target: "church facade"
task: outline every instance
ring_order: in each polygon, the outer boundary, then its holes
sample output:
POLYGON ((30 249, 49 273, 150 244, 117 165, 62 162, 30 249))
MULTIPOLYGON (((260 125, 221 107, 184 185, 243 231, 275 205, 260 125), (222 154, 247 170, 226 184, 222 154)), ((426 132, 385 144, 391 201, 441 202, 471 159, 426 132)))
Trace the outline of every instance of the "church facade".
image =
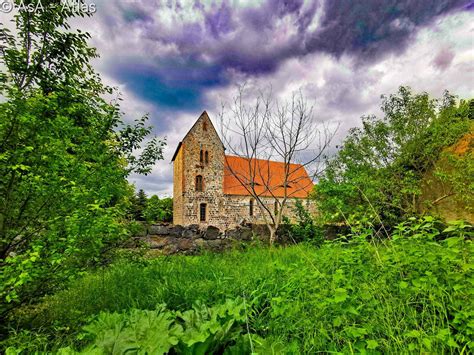
MULTIPOLYGON (((178 225, 185 225, 197 224, 201 226, 214 226, 224 230, 234 227, 243 222, 262 223, 263 219, 257 203, 239 178, 240 173, 242 177, 247 173, 249 160, 239 157, 226 155, 224 147, 207 113, 204 111, 178 145, 172 159, 173 165, 173 224, 178 225)), ((294 194, 291 194, 283 213, 291 219, 294 218, 293 208, 297 199, 303 200, 304 204, 312 210, 314 207, 311 201, 307 198, 313 187, 313 183, 303 167, 292 164, 298 172, 298 179, 289 188, 294 189, 294 194)), ((284 196, 282 188, 277 180, 283 175, 284 163, 256 159, 251 162, 272 174, 276 188, 270 195, 263 190, 258 195, 270 210, 278 207, 278 198, 284 196)))

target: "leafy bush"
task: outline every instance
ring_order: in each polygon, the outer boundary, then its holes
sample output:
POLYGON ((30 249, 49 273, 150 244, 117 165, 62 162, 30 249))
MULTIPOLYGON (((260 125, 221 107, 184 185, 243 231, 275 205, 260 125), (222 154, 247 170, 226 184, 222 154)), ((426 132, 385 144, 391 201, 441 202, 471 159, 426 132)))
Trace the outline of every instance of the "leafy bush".
POLYGON ((156 310, 152 311, 134 309, 125 314, 113 313, 100 313, 97 319, 84 328, 86 337, 92 339, 92 344, 81 352, 86 353, 96 352, 103 353, 119 353, 136 352, 154 354, 163 354, 175 349, 181 353, 202 354, 217 352, 219 349, 223 349, 240 337, 243 330, 242 326, 245 320, 244 306, 241 300, 232 301, 228 300, 224 304, 209 308, 199 302, 192 309, 184 312, 175 312, 167 310, 164 305, 159 306, 156 310))
POLYGON ((313 217, 300 200, 296 200, 294 211, 296 215, 296 223, 291 223, 287 217, 283 217, 284 226, 287 229, 283 232, 288 235, 293 241, 298 242, 311 242, 313 245, 318 246, 322 244, 324 240, 324 232, 323 228, 317 225, 313 217))
MULTIPOLYGON (((133 309, 125 313, 108 313, 102 312, 89 324, 83 327, 83 332, 77 338, 89 344, 82 349, 77 351, 70 347, 58 349, 58 354, 122 354, 129 353, 164 354, 169 352, 185 354, 211 354, 215 353, 234 354, 248 353, 254 350, 264 350, 267 346, 273 346, 256 335, 247 333, 245 326, 247 319, 245 303, 241 298, 234 300, 227 299, 225 303, 212 307, 208 307, 200 302, 196 303, 191 310, 175 312, 167 309, 164 305, 160 305, 154 310, 143 310, 133 309)), ((21 353, 24 348, 8 347, 6 353, 11 354, 21 353)))
POLYGON ((173 216, 173 202, 172 198, 166 198, 160 199, 158 196, 154 195, 148 199, 146 207, 144 211, 144 216, 146 221, 150 223, 159 222, 172 222, 173 216))

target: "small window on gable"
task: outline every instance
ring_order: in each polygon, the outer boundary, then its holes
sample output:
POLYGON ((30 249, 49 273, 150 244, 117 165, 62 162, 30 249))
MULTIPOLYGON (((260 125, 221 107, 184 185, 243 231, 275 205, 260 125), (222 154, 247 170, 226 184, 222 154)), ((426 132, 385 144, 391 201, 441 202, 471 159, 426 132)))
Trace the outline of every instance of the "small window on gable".
POLYGON ((205 151, 205 164, 208 164, 209 162, 209 156, 208 151, 205 151))
POLYGON ((254 199, 250 199, 249 210, 249 215, 252 216, 254 215, 254 199))
POLYGON ((196 182, 195 180, 196 186, 196 191, 201 192, 203 191, 203 177, 201 175, 197 175, 196 178, 196 182))
POLYGON ((204 161, 204 152, 201 148, 200 153, 200 163, 202 164, 204 161))
POLYGON ((207 122, 205 121, 203 121, 203 131, 207 131, 207 122))
POLYGON ((205 222, 206 220, 206 213, 207 205, 205 203, 201 203, 199 207, 200 222, 205 222))

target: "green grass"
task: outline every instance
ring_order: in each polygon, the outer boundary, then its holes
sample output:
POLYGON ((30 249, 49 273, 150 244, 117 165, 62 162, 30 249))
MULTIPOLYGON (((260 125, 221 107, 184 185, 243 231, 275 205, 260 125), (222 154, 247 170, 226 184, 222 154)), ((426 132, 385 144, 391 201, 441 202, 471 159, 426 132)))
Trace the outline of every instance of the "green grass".
POLYGON ((68 289, 45 299, 40 305, 18 312, 11 324, 12 329, 17 329, 3 345, 24 348, 27 353, 37 350, 54 349, 70 345, 80 349, 86 340, 80 340, 81 328, 103 312, 126 313, 133 309, 153 310, 163 303, 170 311, 187 311, 199 301, 210 307, 222 304, 228 299, 245 301, 245 322, 241 326, 241 334, 251 333, 266 341, 267 346, 289 353, 344 352, 395 353, 418 352, 449 353, 468 353, 474 351, 474 309, 473 242, 461 236, 436 241, 421 232, 412 237, 404 237, 378 245, 363 241, 348 243, 326 243, 320 248, 303 245, 281 248, 258 248, 221 254, 163 257, 139 263, 123 262, 88 275, 73 283, 68 289))

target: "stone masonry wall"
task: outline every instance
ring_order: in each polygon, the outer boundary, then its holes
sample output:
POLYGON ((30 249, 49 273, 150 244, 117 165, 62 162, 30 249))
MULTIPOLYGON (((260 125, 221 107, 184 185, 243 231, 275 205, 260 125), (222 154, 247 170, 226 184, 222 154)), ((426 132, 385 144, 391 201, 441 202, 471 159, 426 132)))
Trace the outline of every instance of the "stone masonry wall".
POLYGON ((202 114, 183 141, 184 167, 183 216, 183 225, 187 225, 199 223, 203 227, 210 225, 219 226, 222 214, 219 209, 223 194, 223 175, 224 149, 220 139, 209 118, 206 112, 202 114), (201 203, 206 203, 206 222, 201 222, 199 216, 199 208, 201 203), (196 176, 201 175, 203 179, 203 192, 196 191, 196 176), (208 153, 208 163, 200 161, 200 154, 201 150, 208 153))
POLYGON ((242 244, 258 240, 264 241, 268 238, 266 229, 262 226, 249 224, 238 226, 232 230, 222 231, 213 226, 203 227, 195 224, 184 227, 173 225, 153 225, 148 228, 146 235, 136 238, 136 240, 144 242, 148 245, 153 254, 161 254, 165 255, 176 254, 186 254, 190 255, 197 254, 203 251, 208 250, 220 252, 242 244))
MULTIPOLYGON (((225 216, 218 227, 222 229, 226 229, 233 228, 243 223, 261 224, 265 222, 260 208, 258 205, 257 201, 250 196, 240 196, 226 195, 223 204, 224 211, 223 216, 225 216), (250 201, 254 199, 253 216, 250 215, 250 201)), ((284 208, 283 214, 292 221, 294 221, 296 217, 294 210, 297 199, 292 198, 288 200, 284 208)), ((271 212, 275 211, 275 199, 270 197, 263 197, 262 199, 267 207, 271 212)), ((310 212, 315 212, 314 202, 310 200, 303 200, 303 206, 309 209, 310 212)))
MULTIPOLYGON (((145 228, 142 234, 138 235, 134 238, 136 243, 131 243, 128 248, 134 248, 144 242, 150 249, 151 255, 163 255, 178 254, 191 255, 198 254, 204 251, 212 251, 219 252, 227 250, 233 247, 242 247, 246 244, 256 242, 268 243, 268 230, 265 225, 246 223, 224 231, 212 226, 202 227, 196 224, 190 225, 185 227, 177 225, 166 224, 152 225, 145 228)), ((329 225, 325 227, 325 237, 328 239, 334 239, 341 233, 345 234, 349 233, 350 228, 346 226, 329 225)), ((284 245, 292 244, 295 242, 289 234, 287 228, 283 225, 281 229, 277 232, 277 243, 284 245)))

